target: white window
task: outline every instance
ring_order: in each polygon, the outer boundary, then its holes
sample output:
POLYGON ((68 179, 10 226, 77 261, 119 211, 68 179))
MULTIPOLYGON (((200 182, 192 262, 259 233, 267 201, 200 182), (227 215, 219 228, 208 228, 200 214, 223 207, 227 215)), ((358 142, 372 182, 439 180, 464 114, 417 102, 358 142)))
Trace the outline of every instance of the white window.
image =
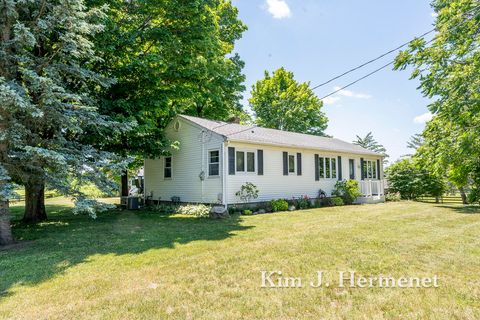
POLYGON ((364 174, 365 178, 370 179, 376 179, 377 177, 377 172, 378 170, 376 161, 372 160, 365 160, 364 163, 364 174))
POLYGON ((295 173, 295 155, 289 155, 288 158, 288 172, 291 173, 295 173))
POLYGON ((172 177, 172 158, 171 156, 169 157, 165 157, 164 160, 164 179, 171 179, 172 177))
POLYGON ((236 154, 236 171, 239 172, 245 172, 245 152, 241 151, 237 151, 236 154))
POLYGON ((251 173, 255 172, 255 152, 245 151, 236 151, 236 171, 239 172, 247 172, 251 173))
POLYGON ((209 151, 209 176, 219 176, 220 159, 220 155, 219 150, 211 150, 213 151, 209 151))
POLYGON ((319 177, 323 179, 335 179, 337 176, 337 169, 336 160, 335 158, 325 157, 319 157, 319 164, 318 162, 319 168, 319 177))
POLYGON ((246 160, 247 166, 247 172, 255 172, 255 153, 253 152, 248 152, 246 153, 247 157, 247 162, 246 160))

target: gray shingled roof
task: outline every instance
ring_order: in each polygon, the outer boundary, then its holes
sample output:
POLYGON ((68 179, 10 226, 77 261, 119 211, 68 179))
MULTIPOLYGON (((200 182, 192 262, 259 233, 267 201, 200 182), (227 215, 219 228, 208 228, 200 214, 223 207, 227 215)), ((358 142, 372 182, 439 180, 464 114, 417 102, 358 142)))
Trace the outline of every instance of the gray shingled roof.
POLYGON ((248 126, 226 122, 209 120, 192 116, 180 115, 183 118, 209 130, 225 137, 230 141, 249 143, 283 146, 330 151, 378 156, 383 156, 373 151, 369 150, 357 145, 334 138, 330 138, 298 133, 252 126, 248 126))

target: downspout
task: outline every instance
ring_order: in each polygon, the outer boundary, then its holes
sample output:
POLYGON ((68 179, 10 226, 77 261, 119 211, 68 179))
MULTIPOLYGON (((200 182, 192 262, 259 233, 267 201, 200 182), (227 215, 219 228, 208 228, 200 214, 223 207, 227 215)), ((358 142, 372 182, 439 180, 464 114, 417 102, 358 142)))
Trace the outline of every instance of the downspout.
POLYGON ((201 143, 202 147, 201 154, 201 169, 200 173, 201 189, 201 203, 205 202, 204 201, 204 179, 202 176, 202 172, 204 172, 205 163, 204 165, 205 159, 205 132, 206 131, 202 130, 201 135, 201 143))
POLYGON ((228 151, 227 145, 228 143, 226 138, 225 138, 223 143, 222 144, 222 155, 223 159, 222 166, 223 164, 222 185, 222 190, 223 196, 222 198, 225 209, 228 209, 227 188, 227 183, 228 169, 227 164, 228 166, 228 160, 227 149, 228 151))

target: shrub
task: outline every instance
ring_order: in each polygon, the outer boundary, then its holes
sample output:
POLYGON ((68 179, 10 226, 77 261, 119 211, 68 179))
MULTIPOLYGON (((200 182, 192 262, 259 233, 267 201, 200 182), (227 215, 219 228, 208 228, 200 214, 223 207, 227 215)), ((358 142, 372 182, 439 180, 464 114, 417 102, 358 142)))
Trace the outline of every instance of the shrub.
POLYGON ((333 205, 334 206, 343 206, 344 204, 344 202, 342 198, 338 197, 333 197, 331 198, 330 198, 333 205))
POLYGON ((336 206, 343 206, 344 204, 343 199, 339 197, 327 197, 329 198, 318 199, 316 202, 317 206, 323 207, 336 206))
POLYGON ((293 199, 293 205, 298 209, 307 209, 311 207, 311 205, 310 198, 306 195, 298 199, 294 198, 293 199))
POLYGON ((154 212, 154 213, 169 214, 173 214, 177 212, 177 207, 175 206, 164 204, 160 203, 162 204, 158 204, 154 205, 148 207, 148 210, 154 212))
POLYGON ((210 215, 210 213, 211 207, 206 205, 200 204, 196 204, 198 205, 186 205, 178 207, 177 213, 181 214, 190 215, 197 217, 201 217, 202 218, 211 216, 210 215))
POLYGON ((252 210, 244 210, 243 213, 243 215, 248 215, 246 216, 250 215, 254 215, 253 214, 252 210))
POLYGON ((358 183, 356 180, 345 180, 341 181, 338 181, 335 185, 334 189, 331 194, 341 198, 342 198, 344 203, 348 205, 353 204, 353 203, 361 194, 358 183))
POLYGON ((385 200, 388 202, 393 202, 400 201, 401 199, 400 193, 396 192, 397 193, 390 192, 385 195, 385 200))
POLYGON ((254 199, 258 198, 258 194, 259 192, 258 188, 254 184, 250 182, 246 182, 243 186, 242 184, 240 191, 238 191, 234 194, 238 197, 244 202, 249 202, 253 199, 254 199))
POLYGON ((283 211, 287 211, 289 207, 289 205, 287 201, 283 199, 280 199, 276 200, 272 200, 270 203, 273 212, 283 211))

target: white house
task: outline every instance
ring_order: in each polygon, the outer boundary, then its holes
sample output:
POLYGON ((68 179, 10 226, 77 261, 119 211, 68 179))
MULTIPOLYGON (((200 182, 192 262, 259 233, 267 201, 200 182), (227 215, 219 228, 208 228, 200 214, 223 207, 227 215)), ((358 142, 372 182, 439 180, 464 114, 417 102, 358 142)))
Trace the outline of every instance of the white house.
POLYGON ((244 183, 251 182, 259 188, 259 197, 254 201, 261 202, 276 199, 290 199, 306 195, 312 198, 317 198, 320 188, 329 196, 337 180, 354 179, 360 181, 360 189, 363 195, 358 201, 363 203, 384 202, 382 155, 353 144, 337 139, 216 121, 181 115, 175 118, 166 128, 166 135, 172 141, 178 141, 178 148, 171 149, 171 155, 158 158, 145 160, 144 172, 145 184, 145 195, 154 201, 171 201, 173 196, 179 202, 220 204, 226 205, 242 202, 235 194, 244 183))

